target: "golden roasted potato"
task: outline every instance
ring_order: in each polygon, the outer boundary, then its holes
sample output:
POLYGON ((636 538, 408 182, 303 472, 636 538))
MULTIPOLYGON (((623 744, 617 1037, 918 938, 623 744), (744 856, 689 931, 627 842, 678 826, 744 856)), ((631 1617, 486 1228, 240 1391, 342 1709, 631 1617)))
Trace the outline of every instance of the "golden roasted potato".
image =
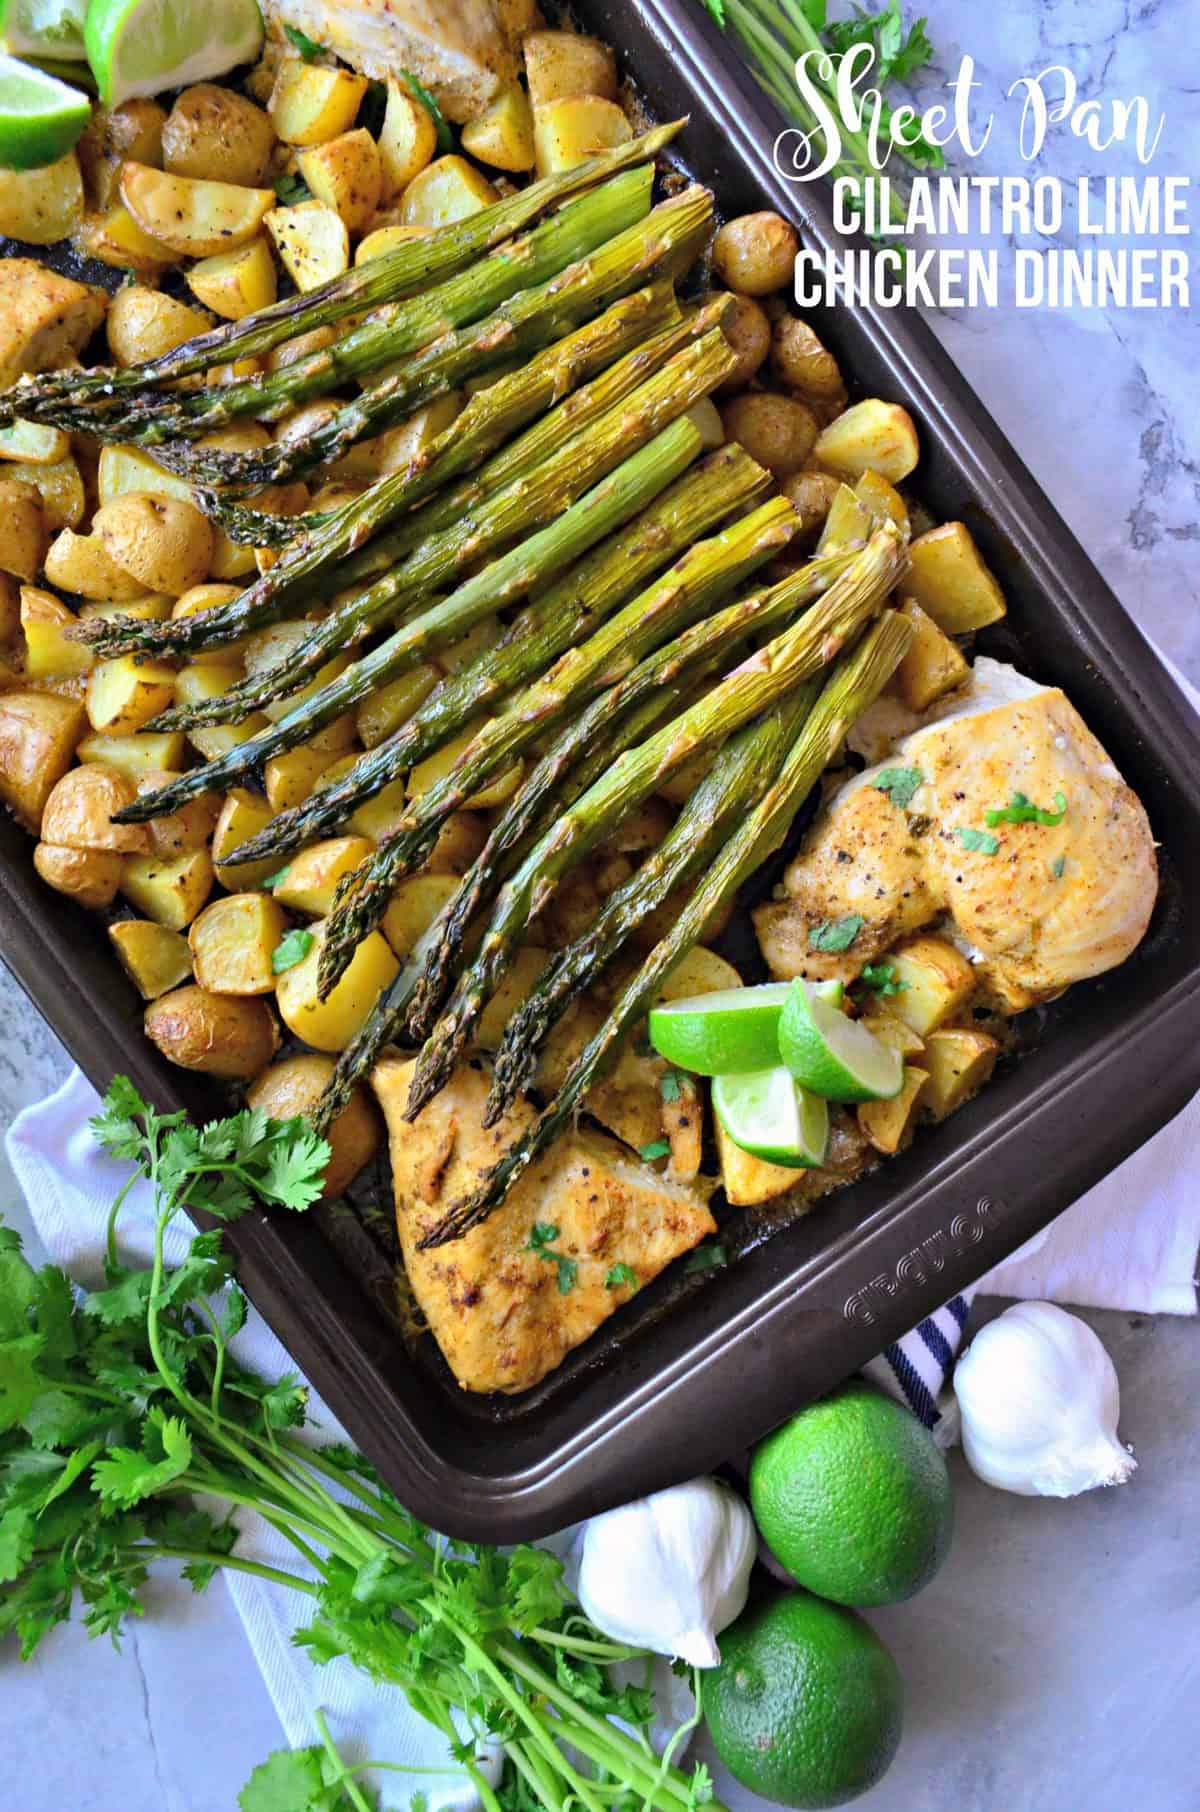
POLYGON ((329 68, 287 57, 280 62, 267 109, 276 133, 285 144, 304 147, 325 143, 350 129, 368 85, 367 79, 342 68, 329 68))
POLYGON ((356 128, 323 144, 301 152, 297 159, 300 172, 316 200, 338 213, 349 233, 357 235, 363 231, 379 206, 383 185, 383 166, 378 144, 364 128, 356 128))
POLYGON ((480 1015, 473 1040, 483 1051, 492 1052, 498 1050, 510 1019, 525 1001, 551 959, 548 951, 528 945, 515 950, 500 982, 480 1015))
POLYGON ((771 343, 771 325, 767 315, 759 303, 749 296, 712 291, 708 300, 722 294, 727 306, 721 330, 737 359, 737 364, 718 390, 718 395, 729 395, 741 391, 757 374, 767 358, 771 343))
MULTIPOLYGON (((410 797, 419 797, 448 775, 486 720, 476 719, 456 736, 413 768, 409 773, 407 784, 410 797)), ((485 810, 507 803, 519 786, 524 773, 524 761, 518 760, 495 776, 462 803, 466 809, 485 810)))
POLYGON ((766 467, 779 479, 800 471, 812 453, 819 431, 819 424, 808 405, 798 399, 765 391, 750 391, 724 403, 721 413, 727 440, 739 442, 750 456, 766 467))
POLYGON ((71 848, 40 842, 34 850, 34 867, 41 878, 58 891, 76 900, 79 904, 92 909, 102 909, 112 904, 120 883, 125 858, 110 851, 71 848))
POLYGON ((39 833, 44 808, 52 790, 72 764, 77 743, 86 723, 83 708, 77 701, 59 695, 18 689, 0 693, 0 797, 27 831, 39 833))
POLYGON ((948 635, 966 634, 1002 618, 1007 613, 1003 593, 963 522, 949 522, 918 536, 910 546, 910 569, 904 587, 933 621, 948 635))
POLYGON ((152 854, 126 858, 121 884, 121 892, 140 913, 172 930, 183 931, 203 907, 211 890, 214 877, 213 864, 206 849, 195 849, 173 858, 152 854))
POLYGON ((903 1021, 887 1008, 885 1004, 881 1003, 878 1007, 864 1016, 861 1022, 864 1027, 907 1060, 914 1059, 920 1064, 925 1052, 925 1040, 903 1021))
POLYGON ((147 1008, 144 1019, 145 1034, 170 1061, 182 1067, 232 1079, 252 1078, 272 1060, 279 1046, 279 1032, 271 1009, 264 999, 214 995, 195 985, 186 985, 160 997, 147 1008))
POLYGON ((736 1145, 729 1137, 719 1119, 714 1114, 714 1122, 721 1180, 728 1202, 733 1206, 751 1206, 760 1204, 796 1187, 805 1175, 803 1171, 774 1164, 754 1156, 736 1145))
POLYGON ((991 1076, 1000 1053, 1000 1043, 992 1036, 975 1030, 946 1028, 932 1031, 927 1039, 924 1063, 929 1075, 929 1082, 921 1103, 923 1110, 936 1121, 944 1119, 984 1086, 991 1076))
POLYGON ((185 747, 184 736, 179 732, 143 733, 127 736, 87 735, 79 744, 77 752, 81 762, 101 762, 115 767, 136 779, 148 771, 174 773, 181 769, 185 747))
POLYGON ((42 813, 41 832, 44 842, 66 848, 104 850, 121 854, 146 853, 151 839, 144 825, 120 825, 112 822, 113 815, 134 802, 138 791, 128 775, 104 764, 86 764, 68 770, 53 786, 42 813))
POLYGON ((337 479, 364 479, 372 481, 391 472, 401 470, 426 455, 429 449, 454 423, 466 405, 466 396, 463 390, 454 390, 444 394, 414 413, 401 423, 379 435, 358 443, 334 463, 331 469, 337 479))
POLYGON ((713 246, 713 267, 718 276, 732 291, 757 298, 791 286, 799 243, 798 236, 791 224, 774 211, 764 210, 739 216, 725 223, 716 234, 713 246))
POLYGON ((818 545, 818 553, 823 554, 865 544, 875 524, 873 513, 849 486, 837 480, 832 480, 835 487, 818 545))
POLYGON ((814 448, 815 457, 822 467, 852 483, 870 469, 897 485, 910 475, 919 461, 920 449, 915 426, 909 413, 900 405, 869 398, 852 406, 823 429, 814 448))
POLYGON ((175 669, 167 663, 128 654, 95 663, 89 674, 86 701, 89 719, 95 732, 110 735, 135 734, 171 704, 174 695, 175 669))
POLYGON ((94 661, 92 650, 84 644, 69 638, 68 632, 78 620, 74 612, 53 594, 30 586, 22 586, 20 594, 20 619, 25 642, 25 671, 31 679, 41 680, 83 674, 89 671, 94 661))
POLYGON ((206 182, 160 172, 140 163, 127 162, 121 171, 121 198, 137 225, 159 243, 184 256, 201 258, 233 249, 253 238, 276 199, 274 189, 245 187, 223 182, 206 182))
POLYGON ((273 207, 265 216, 266 225, 281 260, 299 290, 308 291, 344 273, 349 268, 349 237, 345 222, 334 209, 316 201, 306 201, 294 207, 273 207))
POLYGON ((49 245, 68 237, 82 222, 84 207, 83 183, 78 158, 73 150, 54 163, 23 170, 0 167, 0 234, 36 245, 49 245))
POLYGON ((882 524, 889 521, 899 528, 907 539, 909 532, 909 515, 905 501, 890 480, 873 470, 867 470, 859 479, 855 487, 855 495, 877 522, 882 524))
MULTIPOLYGON (((211 180, 253 188, 268 182, 276 135, 269 116, 251 100, 232 89, 203 81, 183 90, 177 98, 161 130, 162 164, 167 173, 194 179, 211 180)), ((130 154, 142 162, 157 161, 130 154)))
POLYGON ((590 94, 575 94, 533 106, 535 170, 539 176, 570 169, 600 152, 628 142, 633 136, 632 128, 625 114, 615 102, 590 94))
POLYGON ((383 935, 374 930, 360 942, 347 969, 324 1001, 317 999, 317 971, 326 921, 316 921, 306 934, 311 940, 301 960, 278 975, 276 994, 279 1011, 286 1025, 296 1036, 317 1050, 335 1053, 343 1050, 360 1030, 378 998, 398 973, 399 965, 383 935))
POLYGON ((12 462, 3 468, 3 478, 10 482, 30 483, 38 491, 46 526, 52 533, 63 528, 76 528, 82 522, 86 507, 86 494, 79 467, 72 457, 51 465, 12 462))
POLYGON ((460 876, 466 873, 483 849, 487 836, 487 821, 478 814, 466 810, 453 813, 443 822, 432 850, 425 864, 424 871, 429 874, 460 876))
MULTIPOLYGON (((372 842, 378 842, 398 829, 407 809, 403 778, 400 777, 358 806, 347 820, 346 831, 363 837, 372 842)), ((356 752, 344 759, 347 768, 359 757, 356 752)))
POLYGON ((23 372, 36 372, 60 367, 81 352, 104 317, 107 299, 104 293, 48 270, 35 260, 16 257, 0 258, 0 384, 7 387, 23 372))
POLYGON ((822 532, 839 489, 845 489, 850 497, 854 495, 830 474, 809 470, 802 470, 788 478, 783 485, 783 492, 796 510, 800 520, 800 527, 793 545, 800 551, 808 551, 815 545, 822 532))
MULTIPOLYGON (((224 694, 241 676, 241 664, 213 659, 197 661, 182 668, 176 676, 174 698, 177 705, 205 702, 224 694)), ((188 740, 208 760, 215 759, 243 743, 267 727, 267 720, 262 713, 255 713, 240 723, 228 723, 194 727, 187 732, 188 740)))
POLYGON ((191 925, 188 935, 196 983, 212 993, 239 996, 272 994, 276 981, 272 958, 287 929, 283 912, 270 895, 258 891, 231 894, 206 906, 191 925))
POLYGON ((49 532, 38 488, 26 481, 0 475, 0 569, 30 583, 36 579, 42 567, 49 541, 49 532))
MULTIPOLYGON (((221 802, 213 795, 202 795, 150 820, 142 827, 147 834, 150 849, 161 857, 172 858, 207 846, 217 821, 221 802)), ((147 769, 133 777, 137 795, 158 791, 177 777, 171 771, 147 769)))
POLYGON ((912 598, 906 598, 899 609, 912 626, 913 635, 907 651, 895 671, 890 685, 911 711, 922 712, 939 697, 965 682, 970 670, 964 655, 912 598))
POLYGON ((0 642, 8 642, 15 638, 20 629, 19 587, 15 578, 7 572, 0 571, 0 642))
POLYGON ((260 234, 241 247, 197 261, 187 272, 187 281, 197 299, 223 319, 236 321, 273 304, 277 296, 276 270, 266 238, 260 234))
POLYGON ((383 179, 383 193, 389 198, 400 194, 431 161, 437 146, 437 126, 432 114, 402 81, 389 80, 384 120, 379 139, 383 179))
POLYGON ((733 965, 705 946, 697 945, 686 952, 670 973, 656 997, 658 1002, 680 999, 742 986, 742 979, 733 965))
POLYGON ((273 813, 285 811, 302 802, 316 789, 330 764, 330 751, 304 744, 296 748, 269 759, 264 766, 264 783, 269 804, 273 813))
POLYGON ((238 891, 257 888, 280 867, 279 861, 274 858, 233 866, 227 859, 237 848, 267 827, 275 813, 263 796, 244 788, 234 788, 224 797, 213 833, 212 854, 218 881, 229 890, 238 891))
POLYGON ((164 621, 170 618, 172 599, 151 594, 147 594, 128 601, 96 601, 86 602, 80 606, 78 615, 81 621, 126 619, 134 621, 164 621))
POLYGON ((71 529, 62 529, 51 543, 45 557, 45 576, 52 585, 90 600, 111 603, 130 603, 145 595, 145 586, 115 563, 98 537, 91 535, 80 535, 71 529))
POLYGON ((132 270, 136 275, 150 279, 159 278, 165 268, 180 263, 182 255, 144 231, 125 204, 119 198, 103 212, 89 215, 84 219, 74 237, 74 243, 82 254, 119 269, 132 270))
POLYGON ((484 112, 464 126, 461 135, 463 150, 470 156, 490 166, 507 172, 520 173, 532 171, 535 161, 533 117, 529 98, 518 82, 503 87, 484 112))
MULTIPOLYGON (((330 1058, 312 1054, 302 1054, 281 1059, 257 1077, 246 1093, 247 1105, 262 1110, 275 1120, 286 1120, 296 1117, 309 1119, 335 1068, 330 1058)), ((321 1200, 331 1200, 343 1194, 353 1180, 375 1154, 380 1142, 380 1126, 374 1106, 366 1088, 358 1087, 342 1112, 324 1133, 332 1153, 325 1174, 321 1200)))
POLYGON ((701 437, 704 451, 713 451, 725 443, 725 430, 720 412, 710 397, 704 397, 687 411, 687 416, 701 437))
POLYGON ((396 956, 404 958, 411 954, 417 943, 457 891, 459 877, 449 874, 420 873, 406 878, 397 885, 382 922, 383 933, 396 956))
POLYGON ((460 156, 454 154, 438 158, 413 178, 404 191, 399 208, 400 225, 439 228, 479 211, 498 200, 498 191, 482 173, 460 156))
POLYGON ((364 838, 352 835, 323 840, 301 851, 291 859, 273 891, 275 900, 290 910, 314 917, 326 917, 332 908, 335 891, 341 879, 359 867, 373 852, 374 844, 364 838))
POLYGON ((121 164, 128 158, 157 167, 162 164, 165 112, 158 102, 148 97, 133 97, 112 108, 97 108, 77 147, 86 192, 91 205, 104 209, 117 197, 121 164))
POLYGON ((905 1064, 901 1093, 891 1099, 862 1103, 857 1110, 858 1123, 873 1147, 885 1155, 892 1155, 910 1140, 930 1082, 929 1074, 923 1069, 905 1064))
POLYGON ((785 313, 776 320, 771 331, 771 366, 777 376, 806 395, 825 402, 844 396, 842 376, 836 360, 806 322, 785 313))
POLYGON ((58 464, 70 454, 70 438, 64 430, 34 422, 18 419, 0 431, 0 459, 35 465, 58 464))
POLYGON ((157 496, 176 497, 191 503, 193 499, 193 489, 187 481, 168 471, 137 447, 113 444, 101 448, 96 479, 98 503, 102 507, 133 492, 148 492, 157 496))
POLYGON ((356 250, 354 261, 356 268, 393 250, 403 242, 416 238, 422 239, 430 237, 433 229, 425 226, 391 224, 375 229, 363 238, 356 250))
POLYGON ((156 290, 134 283, 118 290, 111 303, 106 322, 106 331, 109 347, 116 362, 122 366, 142 365, 170 353, 189 340, 208 331, 214 323, 209 316, 156 290))
POLYGON ((144 999, 153 1000, 187 980, 191 974, 191 955, 186 938, 179 933, 148 920, 124 920, 109 926, 109 937, 123 966, 144 999))
POLYGON ((190 501, 145 491, 129 493, 101 506, 93 519, 93 529, 114 561, 140 581, 148 592, 179 596, 208 576, 213 554, 213 531, 207 519, 190 501))
POLYGON ((618 96, 614 51, 600 39, 568 31, 547 30, 532 32, 524 38, 522 46, 530 99, 535 109, 564 98, 582 95, 599 97, 613 103, 618 96))
POLYGON ((310 353, 324 350, 335 343, 338 330, 332 326, 321 326, 273 348, 267 358, 267 370, 273 372, 307 357, 310 353))
POLYGON ((967 1004, 975 990, 975 972, 968 958, 945 939, 932 935, 919 935, 900 944, 887 956, 902 989, 889 999, 889 1009, 924 1039, 967 1004))

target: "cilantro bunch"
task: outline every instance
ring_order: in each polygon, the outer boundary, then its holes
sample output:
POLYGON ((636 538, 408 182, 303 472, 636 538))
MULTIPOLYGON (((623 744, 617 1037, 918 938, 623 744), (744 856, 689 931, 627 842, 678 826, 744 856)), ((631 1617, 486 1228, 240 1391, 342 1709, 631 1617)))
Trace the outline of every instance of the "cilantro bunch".
MULTIPOLYGON (((197 1592, 226 1567, 305 1594, 313 1615, 296 1639, 319 1664, 344 1655, 376 1680, 392 1684, 447 1737, 488 1812, 640 1812, 694 1812, 713 1798, 706 1770, 685 1775, 649 1746, 651 1657, 603 1638, 567 1596, 556 1557, 535 1548, 452 1547, 409 1514, 362 1457, 346 1446, 308 1446, 296 1433, 305 1416, 305 1389, 296 1377, 264 1380, 239 1363, 229 1348, 247 1312, 218 1228, 195 1235, 177 1268, 165 1264, 165 1233, 184 1208, 229 1223, 257 1202, 303 1211, 319 1196, 330 1148, 301 1120, 277 1122, 252 1109, 197 1129, 181 1114, 159 1115, 118 1077, 92 1125, 99 1143, 132 1169, 109 1214, 104 1287, 84 1294, 54 1265, 33 1270, 14 1232, 0 1227, 0 1636, 14 1636, 25 1659, 78 1607, 90 1633, 118 1640, 128 1617, 141 1614, 140 1592, 152 1562, 175 1560, 197 1592), (156 1207, 153 1262, 141 1270, 121 1263, 116 1239, 121 1206, 139 1175, 151 1183, 156 1207), (255 1510, 289 1542, 305 1572, 267 1565, 238 1554, 233 1512, 255 1510), (505 1741, 505 1776, 494 1791, 475 1765, 478 1742, 489 1732, 505 1741), (645 1663, 644 1687, 615 1686, 608 1668, 631 1660, 645 1663)), ((242 1812, 371 1812, 373 1800, 318 1721, 321 1743, 268 1758, 238 1797, 242 1812)))

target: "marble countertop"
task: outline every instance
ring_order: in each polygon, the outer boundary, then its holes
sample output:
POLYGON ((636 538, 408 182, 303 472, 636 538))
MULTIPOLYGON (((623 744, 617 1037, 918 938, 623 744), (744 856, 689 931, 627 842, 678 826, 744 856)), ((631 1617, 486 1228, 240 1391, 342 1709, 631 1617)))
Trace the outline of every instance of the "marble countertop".
MULTIPOLYGON (((1195 1322, 1142 1319, 1113 1312, 1088 1315, 1112 1351, 1122 1380, 1124 1434, 1136 1444, 1142 1466, 1129 1487, 1063 1504, 1014 1499, 981 1487, 955 1455, 959 1531, 949 1565, 925 1594, 876 1618, 902 1661, 910 1699, 904 1747, 890 1775, 859 1804, 869 1812, 1039 1812, 1051 1804, 1100 1812, 1171 1812, 1196 1802, 1200 1746, 1194 1707, 1200 1660, 1194 1533, 1200 1512, 1200 1447, 1195 1438, 1195 1322)), ((938 314, 934 328, 1143 631, 1200 683, 1200 613, 1196 606, 1200 424, 1195 408, 1196 316, 1155 311, 1044 313, 938 314)), ((118 1653, 74 1627, 57 1631, 34 1663, 22 1668, 8 1649, 0 1660, 0 1735, 6 1755, 4 1805, 25 1812, 231 1812, 250 1769, 280 1742, 279 1727, 233 1611, 219 1586, 200 1599, 167 1580, 153 1583, 149 1613, 118 1653)), ((996 96, 1016 76, 1061 61, 1073 67, 1083 96, 1149 94, 1169 118, 1155 170, 1193 172, 1200 162, 1192 70, 1179 51, 1188 40, 1189 1, 1027 0, 983 10, 964 0, 932 0, 930 31, 946 71, 969 49, 986 93, 996 96)), ((52 1089, 66 1072, 67 1056, 7 976, 0 972, 0 1123, 52 1089)), ((1069 177, 1097 165, 1084 148, 1060 130, 1052 134, 1038 170, 1069 177)), ((28 1217, 0 1151, 5 1218, 29 1235, 28 1217)), ((1001 138, 976 167, 1004 172, 1014 167, 1001 138)), ((1104 171, 1136 168, 1118 155, 1104 171)))

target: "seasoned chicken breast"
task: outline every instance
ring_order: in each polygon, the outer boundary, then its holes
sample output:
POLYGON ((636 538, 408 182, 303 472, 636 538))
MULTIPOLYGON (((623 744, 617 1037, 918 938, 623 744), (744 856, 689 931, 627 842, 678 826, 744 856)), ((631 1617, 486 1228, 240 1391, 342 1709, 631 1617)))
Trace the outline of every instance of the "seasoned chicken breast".
POLYGON ((0 260, 0 388, 12 384, 21 373, 35 373, 58 368, 81 351, 103 319, 108 300, 103 292, 59 275, 31 259, 10 257, 0 260))
POLYGON ((394 1054, 380 1061, 371 1080, 387 1121, 400 1239, 411 1288, 448 1363, 464 1389, 514 1393, 536 1384, 634 1293, 629 1282, 608 1283, 614 1266, 627 1266, 641 1286, 715 1229, 703 1190, 664 1178, 604 1134, 577 1131, 560 1139, 517 1183, 500 1209, 459 1241, 423 1253, 417 1243, 456 1198, 464 1194, 531 1120, 533 1110, 523 1101, 492 1130, 481 1126, 489 1079, 482 1067, 464 1066, 410 1125, 403 1118, 413 1063, 394 1054))
POLYGON ((1053 997, 1072 983, 1116 966, 1138 945, 1149 924, 1158 888, 1154 844, 1144 808, 1060 689, 1039 687, 981 658, 970 688, 944 702, 936 720, 907 734, 886 761, 855 777, 832 798, 784 876, 783 896, 754 913, 761 948, 774 977, 852 978, 899 937, 946 914, 990 994, 1013 1011, 1053 997), (815 927, 854 914, 864 921, 847 950, 829 953, 812 947, 815 927), (987 820, 988 811, 1008 810, 1017 797, 1058 822, 987 820), (889 770, 904 770, 913 789, 907 801, 886 785, 889 770))

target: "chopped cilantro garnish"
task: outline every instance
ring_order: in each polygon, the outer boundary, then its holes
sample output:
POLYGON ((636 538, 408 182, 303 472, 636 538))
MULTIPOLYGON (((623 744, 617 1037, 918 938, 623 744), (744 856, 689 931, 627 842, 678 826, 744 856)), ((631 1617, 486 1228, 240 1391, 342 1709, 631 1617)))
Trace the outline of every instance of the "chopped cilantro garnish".
POLYGON ((881 770, 871 784, 875 789, 886 792, 895 806, 906 810, 924 780, 923 772, 917 767, 888 767, 881 770))
POLYGON ((688 1086, 688 1079, 685 1073, 675 1069, 669 1069, 660 1079, 659 1086, 663 1101, 669 1104, 678 1102, 684 1089, 688 1086))
POLYGON ((399 78, 414 97, 425 107, 432 117, 437 131, 437 148, 441 153, 451 152, 454 147, 453 134, 435 97, 416 75, 406 69, 398 71, 399 78))
POLYGON ((610 1268, 605 1279, 605 1289, 613 1290, 624 1287, 637 1288, 639 1279, 636 1272, 627 1263, 619 1262, 610 1268))
POLYGON ((557 1282, 559 1294, 566 1295, 576 1286, 578 1266, 576 1262, 560 1254, 553 1254, 557 1269, 557 1282))
POLYGON ((1014 791, 1007 807, 989 809, 984 816, 989 827, 1004 823, 1034 822, 1046 826, 1056 826, 1062 822, 1067 810, 1067 801, 1061 790, 1055 793, 1055 811, 1036 806, 1022 792, 1014 791))
POLYGON ((311 198, 311 191, 302 177, 297 172, 285 172, 273 179, 273 186, 277 199, 282 206, 295 206, 311 198))
POLYGON ((1051 872, 1056 880, 1062 878, 1065 868, 1065 855, 1060 854, 1053 863, 1051 872))
POLYGON ((640 1148, 639 1154, 643 1160, 649 1161, 661 1158, 669 1155, 670 1149, 669 1140, 661 1139, 650 1143, 640 1148))
POLYGON ((267 889, 273 889, 284 881, 290 871, 291 863, 285 865, 264 879, 262 886, 267 889))
POLYGON ((861 984, 880 996, 891 996, 908 987, 906 982, 898 978, 893 964, 885 961, 880 963, 864 965, 859 978, 861 984))
POLYGON ((554 1224, 536 1222, 531 1226, 529 1239, 526 1249, 537 1253, 545 1257, 547 1250, 559 1236, 559 1227, 554 1224))
POLYGON ((295 928, 286 933, 272 954, 272 970, 277 974, 295 967, 307 957, 315 942, 313 933, 305 928, 295 928))
POLYGON ((835 920, 825 920, 809 928, 808 938, 809 948, 826 953, 843 953, 852 946, 865 922, 860 914, 849 914, 835 920))
POLYGON ((299 28, 285 23, 283 27, 284 35, 292 46, 306 62, 310 62, 324 54, 323 47, 299 28))
POLYGON ((955 833, 965 849, 988 855, 995 855, 1000 847, 998 839, 986 832, 970 827, 958 827, 955 833))
POLYGON ((728 1260, 726 1250, 721 1244, 701 1245, 691 1253, 684 1264, 684 1270, 687 1275, 725 1266, 728 1260))

